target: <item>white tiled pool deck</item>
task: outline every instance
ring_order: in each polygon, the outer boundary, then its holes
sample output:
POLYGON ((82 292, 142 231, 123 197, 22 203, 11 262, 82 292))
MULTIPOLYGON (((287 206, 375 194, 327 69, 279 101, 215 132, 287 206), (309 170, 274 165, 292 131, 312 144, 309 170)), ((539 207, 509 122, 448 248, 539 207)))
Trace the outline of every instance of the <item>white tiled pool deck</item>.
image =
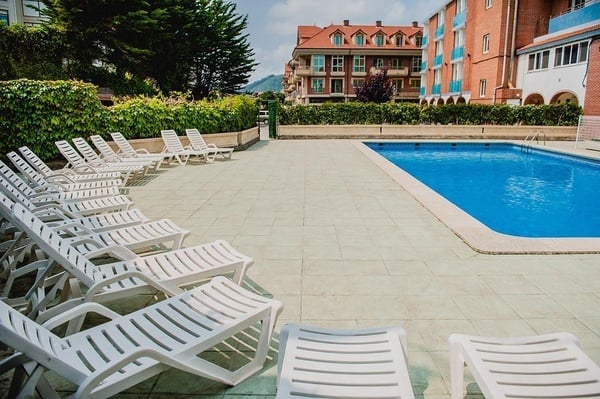
MULTIPOLYGON (((342 328, 400 325, 408 332, 409 368, 416 398, 450 399, 448 336, 452 333, 507 336, 567 331, 578 336, 584 350, 600 363, 600 254, 528 255, 524 254, 498 255, 475 252, 360 150, 352 140, 262 141, 245 151, 234 153, 231 161, 173 167, 142 185, 131 186, 130 195, 140 209, 151 218, 168 217, 192 232, 186 246, 223 238, 257 261, 248 274, 250 281, 284 302, 284 308, 276 332, 284 322, 298 322, 342 328)), ((272 398, 276 390, 276 350, 263 372, 232 388, 180 372, 166 372, 118 396, 125 398, 272 398)), ((469 398, 481 397, 475 385, 471 383, 469 398)), ((573 143, 548 143, 572 149, 573 143)))

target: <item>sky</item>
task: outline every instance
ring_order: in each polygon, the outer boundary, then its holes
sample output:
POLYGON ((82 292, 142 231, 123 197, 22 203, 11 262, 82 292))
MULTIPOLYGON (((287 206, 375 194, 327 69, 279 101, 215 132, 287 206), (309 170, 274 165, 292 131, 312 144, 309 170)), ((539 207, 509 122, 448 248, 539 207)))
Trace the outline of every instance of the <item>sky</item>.
POLYGON ((383 25, 409 25, 414 21, 418 21, 420 26, 432 14, 449 0, 232 0, 237 6, 236 13, 249 16, 247 32, 255 54, 255 59, 259 64, 251 76, 250 83, 272 74, 282 74, 295 46, 298 25, 315 25, 324 27, 334 24, 342 24, 345 19, 350 20, 350 24, 363 25, 374 25, 377 20, 381 20, 383 25))

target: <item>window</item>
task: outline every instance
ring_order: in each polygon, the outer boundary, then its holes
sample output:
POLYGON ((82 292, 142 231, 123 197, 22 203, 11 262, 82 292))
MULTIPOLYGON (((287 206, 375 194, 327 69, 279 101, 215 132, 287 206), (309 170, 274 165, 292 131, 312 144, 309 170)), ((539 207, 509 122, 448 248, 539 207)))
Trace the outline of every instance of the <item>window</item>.
POLYGON ((352 85, 355 89, 358 88, 362 87, 364 85, 365 79, 352 79, 352 85))
POLYGON ((393 88, 393 93, 395 94, 399 94, 404 87, 404 79, 394 79, 391 81, 393 88))
POLYGON ((411 73, 419 73, 421 70, 422 61, 422 57, 420 56, 415 56, 412 59, 411 73))
POLYGON ((364 45, 364 35, 362 34, 357 34, 354 38, 355 45, 361 47, 364 45))
POLYGON ((313 55, 312 58, 312 71, 315 72, 324 72, 325 70, 325 56, 323 55, 313 55))
POLYGON ((420 35, 418 35, 414 37, 414 40, 415 46, 420 47, 422 47, 423 39, 424 38, 420 35))
POLYGON ((416 88, 417 89, 421 87, 421 79, 419 78, 411 78, 410 81, 410 87, 414 89, 416 88))
POLYGON ((335 33, 333 36, 333 45, 337 47, 338 47, 342 46, 343 42, 343 37, 341 33, 335 33))
POLYGON ((485 8, 488 9, 492 7, 492 0, 485 0, 485 8))
POLYGON ((483 46, 482 50, 484 54, 488 53, 490 48, 490 36, 491 35, 487 34, 483 36, 483 46))
POLYGON ((544 51, 540 52, 529 55, 528 64, 528 71, 532 71, 544 69, 548 69, 549 59, 549 49, 544 51))
POLYGON ((403 34, 399 34, 394 37, 395 45, 400 47, 404 45, 405 39, 405 38, 403 34))
POLYGON ((343 94, 343 79, 331 79, 330 83, 331 85, 330 93, 333 94, 343 94))
POLYGON ((487 82, 485 79, 481 79, 479 83, 479 95, 480 97, 484 97, 486 96, 487 82))
POLYGON ((554 66, 560 66, 574 64, 587 61, 588 53, 588 49, 589 45, 588 42, 583 42, 557 48, 555 50, 555 57, 554 66))
POLYGON ((456 13, 457 15, 466 10, 466 0, 457 0, 456 7, 456 13))
POLYGON ((378 69, 383 68, 384 64, 384 60, 382 58, 378 58, 375 60, 374 67, 378 69))
POLYGON ((334 56, 336 55, 332 56, 332 60, 331 71, 334 72, 343 72, 344 70, 344 57, 342 56, 334 56))
POLYGON ((324 79, 322 78, 312 78, 311 82, 312 84, 312 92, 317 94, 322 93, 323 93, 324 81, 324 79))
POLYGON ((575 10, 579 9, 585 6, 585 4, 586 0, 572 0, 572 8, 575 10))
POLYGON ((392 61, 391 65, 392 69, 401 69, 401 62, 399 58, 393 58, 392 61))
POLYGON ((379 47, 383 46, 384 44, 384 35, 382 34, 377 34, 375 37, 375 45, 379 47))
POLYGON ((9 20, 8 11, 6 10, 0 10, 0 24, 2 24, 2 23, 8 26, 9 24, 9 20))
POLYGON ((461 63, 456 63, 452 65, 452 79, 453 81, 457 81, 462 80, 463 76, 463 64, 461 63))
POLYGON ((353 72, 365 72, 365 56, 357 55, 355 55, 353 59, 353 72))
POLYGON ((24 16, 35 17, 40 17, 41 15, 40 11, 44 9, 45 5, 41 1, 33 0, 23 0, 23 14, 24 16))

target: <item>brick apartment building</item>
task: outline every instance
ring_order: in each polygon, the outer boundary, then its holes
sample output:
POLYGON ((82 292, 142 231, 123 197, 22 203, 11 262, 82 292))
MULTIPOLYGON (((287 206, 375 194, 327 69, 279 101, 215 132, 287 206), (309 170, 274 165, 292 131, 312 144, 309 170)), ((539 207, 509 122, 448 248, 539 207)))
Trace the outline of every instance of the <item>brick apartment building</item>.
POLYGON ((43 22, 43 18, 38 10, 38 9, 42 10, 44 6, 43 2, 36 0, 0 0, 0 23, 3 23, 7 25, 18 24, 33 25, 37 25, 43 22))
MULTIPOLYGON (((442 104, 466 102, 490 104, 495 103, 528 104, 571 102, 579 104, 596 103, 585 99, 599 92, 600 86, 590 86, 599 79, 593 69, 600 70, 600 65, 596 41, 600 36, 600 0, 451 0, 427 19, 424 25, 422 76, 420 94, 420 104, 442 104)), ((583 109, 587 112, 592 104, 583 109)))
POLYGON ((422 32, 416 21, 410 26, 384 26, 379 20, 373 25, 351 25, 349 20, 345 20, 342 25, 332 25, 322 28, 315 26, 298 26, 297 43, 284 73, 284 89, 287 99, 296 103, 309 104, 326 102, 347 102, 356 98, 355 87, 360 86, 369 74, 375 74, 385 67, 394 87, 394 101, 418 101, 420 83, 422 32))

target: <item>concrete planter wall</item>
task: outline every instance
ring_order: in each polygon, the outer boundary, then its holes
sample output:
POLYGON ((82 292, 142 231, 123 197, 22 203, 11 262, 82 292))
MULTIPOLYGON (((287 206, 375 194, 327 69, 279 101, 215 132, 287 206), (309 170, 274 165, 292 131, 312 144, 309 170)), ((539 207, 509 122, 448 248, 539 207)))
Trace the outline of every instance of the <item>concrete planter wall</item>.
MULTIPOLYGON (((259 134, 257 126, 243 131, 208 134, 202 135, 207 143, 213 143, 219 147, 233 147, 237 151, 244 150, 259 140, 259 134)), ((156 138, 134 139, 128 140, 135 149, 144 148, 150 152, 157 153, 161 152, 163 148, 163 140, 160 137, 156 138)), ((189 144, 187 136, 183 135, 179 136, 182 143, 185 146, 189 144)), ((110 144, 116 149, 116 145, 111 142, 110 144)))
POLYGON ((565 140, 570 141, 576 138, 577 127, 543 126, 512 126, 490 125, 364 125, 280 125, 279 129, 279 139, 304 139, 333 138, 356 139, 376 138, 387 139, 498 139, 523 140, 534 130, 541 130, 544 134, 539 136, 541 141, 545 135, 546 140, 565 140))

